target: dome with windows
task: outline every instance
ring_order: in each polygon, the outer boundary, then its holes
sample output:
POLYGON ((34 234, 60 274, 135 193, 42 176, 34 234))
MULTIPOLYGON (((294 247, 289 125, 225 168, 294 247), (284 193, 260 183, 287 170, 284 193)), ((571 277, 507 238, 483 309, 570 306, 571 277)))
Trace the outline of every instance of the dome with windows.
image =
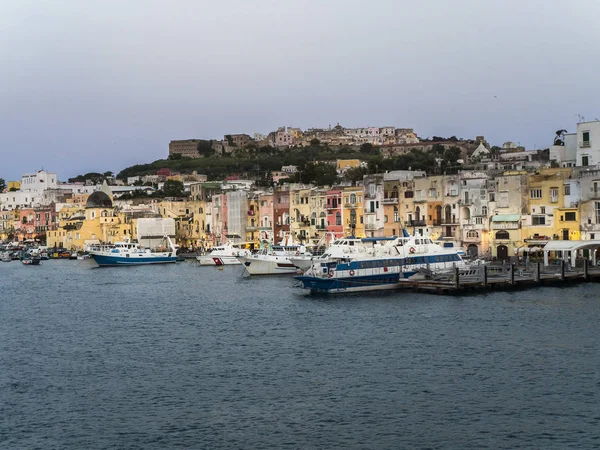
POLYGON ((86 204, 86 208, 112 208, 112 201, 110 197, 104 192, 100 191, 96 191, 91 194, 88 198, 86 204))

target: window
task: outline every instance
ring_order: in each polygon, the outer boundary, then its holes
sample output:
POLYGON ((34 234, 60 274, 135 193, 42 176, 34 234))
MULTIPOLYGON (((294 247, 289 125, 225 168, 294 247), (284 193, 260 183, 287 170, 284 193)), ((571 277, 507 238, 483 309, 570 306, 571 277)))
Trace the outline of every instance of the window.
POLYGON ((503 230, 499 230, 501 231, 496 232, 496 239, 505 239, 505 240, 510 238, 509 235, 508 231, 503 230))
POLYGON ((340 212, 337 212, 335 218, 335 224, 339 226, 340 225, 342 225, 341 216, 340 212))
POLYGON ((590 147, 590 133, 589 131, 586 131, 582 132, 582 147, 590 147))
POLYGON ((530 192, 530 197, 533 199, 538 199, 542 198, 542 190, 540 189, 531 189, 530 192))
POLYGON ((576 212, 566 212, 565 215, 565 221, 576 221, 576 212))
POLYGON ((488 210, 487 206, 482 206, 482 211, 481 209, 482 215, 487 216, 488 212, 488 210))
POLYGON ((475 223, 478 225, 482 225, 483 223, 483 218, 481 217, 476 217, 475 219, 475 223))
MULTIPOLYGON (((399 222, 399 212, 397 207, 395 205, 394 207, 394 222, 399 222)), ((409 221, 411 220, 409 214, 409 221)), ((600 204, 600 202, 596 202, 599 204, 600 204)))
POLYGON ((595 212, 596 224, 600 224, 600 202, 596 201, 595 204, 595 212))
POLYGON ((413 198, 414 194, 413 191, 405 191, 404 193, 404 197, 407 198, 413 198))
POLYGON ((544 216, 532 216, 532 225, 544 225, 546 224, 545 219, 546 221, 546 217, 544 216))
POLYGON ((386 214, 384 217, 384 223, 388 223, 388 217, 386 214))
POLYGON ((583 166, 588 166, 589 164, 589 156, 587 155, 582 155, 582 159, 581 164, 583 166))
POLYGON ((558 202, 558 187, 554 187, 550 188, 550 201, 554 203, 558 202))
POLYGON ((437 197, 437 193, 435 188, 431 188, 433 189, 429 189, 429 197, 431 198, 435 198, 437 197))
POLYGON ((478 232, 474 230, 471 230, 467 232, 467 238, 478 238, 479 236, 478 232))
POLYGON ((568 184, 566 185, 564 185, 564 195, 570 195, 570 185, 568 184))
POLYGON ((541 214, 546 214, 546 208, 547 207, 543 206, 539 208, 541 209, 540 210, 541 214))
POLYGON ((356 196, 355 194, 351 194, 350 197, 350 203, 355 204, 356 202, 356 196))

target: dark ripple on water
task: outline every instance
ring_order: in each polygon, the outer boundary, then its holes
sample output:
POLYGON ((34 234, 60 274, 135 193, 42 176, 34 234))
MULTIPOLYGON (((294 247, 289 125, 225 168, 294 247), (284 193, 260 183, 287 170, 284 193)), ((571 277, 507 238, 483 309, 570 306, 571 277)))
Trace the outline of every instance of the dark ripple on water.
POLYGON ((393 293, 323 299, 303 295, 289 278, 242 279, 239 266, 220 271, 181 263, 175 266, 92 270, 86 262, 50 261, 38 268, 0 263, 0 448, 141 448, 474 448, 600 448, 600 356, 597 345, 600 304, 595 284, 463 298, 393 293))

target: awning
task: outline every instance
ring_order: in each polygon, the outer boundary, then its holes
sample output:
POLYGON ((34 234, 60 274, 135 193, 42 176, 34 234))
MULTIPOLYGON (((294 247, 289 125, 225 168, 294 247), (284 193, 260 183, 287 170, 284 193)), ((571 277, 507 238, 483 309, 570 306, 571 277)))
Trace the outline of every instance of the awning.
POLYGON ((492 222, 519 222, 521 219, 521 215, 517 214, 497 214, 492 217, 492 222))
POLYGON ((582 249, 600 248, 600 240, 554 240, 547 243, 544 248, 543 247, 544 252, 551 251, 574 251, 582 249))

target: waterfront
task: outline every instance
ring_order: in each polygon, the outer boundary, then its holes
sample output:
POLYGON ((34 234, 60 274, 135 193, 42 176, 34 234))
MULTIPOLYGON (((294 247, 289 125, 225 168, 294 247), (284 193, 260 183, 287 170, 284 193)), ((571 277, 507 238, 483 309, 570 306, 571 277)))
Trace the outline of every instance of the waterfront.
POLYGON ((0 264, 0 396, 0 448, 389 448, 591 448, 600 446, 599 353, 597 346, 600 303, 597 284, 589 283, 563 288, 538 288, 525 291, 460 297, 391 292, 325 298, 308 296, 294 285, 292 277, 241 278, 242 267, 201 268, 189 263, 165 266, 93 269, 90 261, 48 261, 36 269, 13 263, 0 264))

